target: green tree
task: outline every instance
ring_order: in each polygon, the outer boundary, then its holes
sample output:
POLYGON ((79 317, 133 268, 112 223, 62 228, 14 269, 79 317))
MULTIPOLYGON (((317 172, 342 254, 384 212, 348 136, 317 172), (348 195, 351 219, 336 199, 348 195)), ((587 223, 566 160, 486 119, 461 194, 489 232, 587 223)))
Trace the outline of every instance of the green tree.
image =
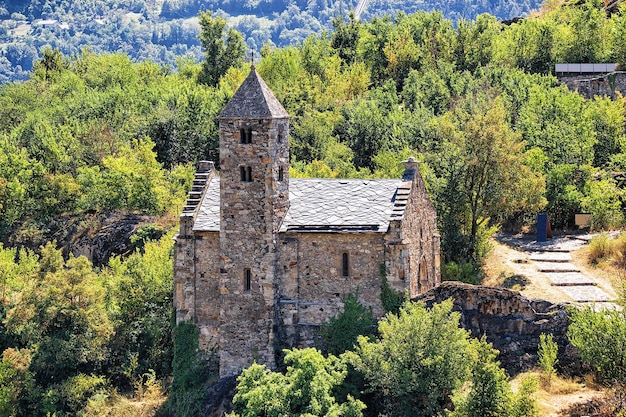
POLYGON ((390 416, 430 416, 442 412, 450 400, 450 395, 468 379, 474 362, 469 332, 459 327, 459 314, 452 312, 452 301, 448 300, 427 310, 423 303, 408 302, 400 310, 399 315, 388 314, 379 323, 380 340, 372 341, 364 337, 360 337, 355 352, 349 356, 351 361, 357 370, 364 374, 367 390, 375 395, 382 405, 382 414, 390 416))
POLYGON ((460 401, 453 415, 461 417, 501 417, 510 416, 513 400, 513 394, 505 372, 496 360, 498 353, 484 338, 479 342, 474 343, 476 348, 471 378, 471 387, 466 397, 460 401))
POLYGON ((59 250, 55 250, 53 243, 41 248, 40 269, 36 277, 23 289, 20 300, 7 312, 7 329, 20 337, 23 344, 32 351, 32 361, 29 368, 35 376, 38 383, 46 386, 60 382, 82 371, 89 373, 98 368, 106 356, 106 344, 112 334, 112 327, 105 309, 104 301, 105 289, 100 285, 89 261, 84 257, 75 258, 71 256, 65 263, 59 250))
POLYGON ((231 417, 279 416, 310 417, 316 416, 325 417, 335 416, 356 417, 361 416, 365 405, 360 401, 348 396, 346 402, 339 404, 334 396, 334 391, 343 381, 347 373, 347 368, 341 359, 329 354, 327 359, 315 348, 287 350, 284 360, 287 367, 285 374, 270 371, 263 365, 254 364, 244 370, 238 378, 237 392, 233 400, 233 413, 231 417))
POLYGON ((225 31, 226 25, 226 20, 218 16, 214 17, 210 11, 199 13, 200 34, 199 38, 205 53, 205 60, 202 64, 202 71, 200 74, 200 82, 213 86, 217 85, 221 77, 227 72, 230 67, 241 65, 245 52, 245 44, 242 35, 238 32, 231 28, 225 31))
MULTIPOLYGON (((508 125, 502 99, 497 98, 487 105, 470 101, 469 111, 459 107, 455 114, 448 114, 441 119, 442 134, 446 137, 442 149, 434 156, 435 172, 440 178, 436 198, 442 230, 444 234, 443 249, 449 260, 479 262, 484 253, 482 249, 484 233, 488 229, 490 221, 495 222, 525 213, 537 211, 546 204, 543 196, 544 182, 542 175, 532 171, 526 164, 523 148, 524 144, 519 137, 508 125), (459 251, 458 248, 465 248, 467 252, 459 251)), ((486 99, 480 96, 473 99, 477 101, 486 99)))

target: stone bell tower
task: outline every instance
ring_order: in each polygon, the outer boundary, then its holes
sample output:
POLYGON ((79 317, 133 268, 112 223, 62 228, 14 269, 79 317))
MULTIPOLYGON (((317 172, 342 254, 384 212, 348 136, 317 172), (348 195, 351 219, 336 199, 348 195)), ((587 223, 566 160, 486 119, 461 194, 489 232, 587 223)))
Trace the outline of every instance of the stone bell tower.
POLYGON ((220 303, 219 338, 220 376, 235 375, 255 361, 272 367, 275 363, 276 302, 278 230, 289 207, 289 155, 288 144, 289 116, 253 67, 249 74, 219 117, 220 141, 220 276, 219 281, 220 303))

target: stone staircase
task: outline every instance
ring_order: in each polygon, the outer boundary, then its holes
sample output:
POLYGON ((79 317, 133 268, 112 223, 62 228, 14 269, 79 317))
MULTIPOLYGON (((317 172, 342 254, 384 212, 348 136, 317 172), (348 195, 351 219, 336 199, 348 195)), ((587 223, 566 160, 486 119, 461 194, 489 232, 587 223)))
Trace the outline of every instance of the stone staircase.
POLYGON ((198 169, 195 174, 191 190, 188 194, 188 198, 186 204, 183 208, 183 215, 193 215, 202 200, 202 196, 207 186, 214 171, 214 166, 213 162, 205 161, 200 161, 198 169))
POLYGON ((544 250, 535 250, 529 255, 529 260, 535 263, 538 271, 543 272, 549 279, 552 285, 557 287, 564 293, 578 303, 582 303, 586 304, 590 303, 594 304, 596 308, 604 306, 608 307, 612 306, 611 297, 603 290, 599 288, 593 278, 581 273, 580 269, 571 263, 571 253, 574 249, 574 246, 565 244, 561 245, 552 246, 546 246, 544 250))

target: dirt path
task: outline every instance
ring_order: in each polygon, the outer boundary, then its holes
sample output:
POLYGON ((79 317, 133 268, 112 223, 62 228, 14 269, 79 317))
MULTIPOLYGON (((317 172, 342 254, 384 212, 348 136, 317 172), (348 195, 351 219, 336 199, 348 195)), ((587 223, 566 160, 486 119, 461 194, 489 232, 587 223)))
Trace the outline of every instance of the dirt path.
MULTIPOLYGON (((585 261, 585 249, 587 241, 581 240, 576 241, 563 238, 549 245, 548 249, 563 251, 555 252, 540 250, 531 240, 499 235, 493 241, 493 249, 487 260, 484 268, 485 276, 483 284, 491 286, 499 286, 516 290, 528 298, 544 299, 555 303, 560 302, 578 303, 581 298, 587 298, 575 292, 580 288, 602 299, 602 293, 609 299, 615 299, 616 295, 609 274, 599 269, 590 269, 585 261), (554 282, 567 284, 586 283, 582 286, 573 285, 559 286, 554 282), (552 272, 559 269, 572 272, 552 272)), ((576 409, 577 405, 603 395, 601 391, 588 387, 583 383, 572 383, 562 392, 547 392, 541 389, 537 397, 541 415, 545 417, 555 417, 564 416, 563 410, 576 409)), ((602 302, 596 305, 607 305, 602 302)))
POLYGON ((616 294, 607 275, 600 270, 591 270, 586 266, 581 254, 588 240, 559 237, 545 244, 538 244, 532 240, 508 235, 499 235, 493 240, 494 248, 486 261, 484 285, 499 286, 520 291, 526 297, 543 299, 553 302, 594 302, 599 305, 616 298, 616 294))

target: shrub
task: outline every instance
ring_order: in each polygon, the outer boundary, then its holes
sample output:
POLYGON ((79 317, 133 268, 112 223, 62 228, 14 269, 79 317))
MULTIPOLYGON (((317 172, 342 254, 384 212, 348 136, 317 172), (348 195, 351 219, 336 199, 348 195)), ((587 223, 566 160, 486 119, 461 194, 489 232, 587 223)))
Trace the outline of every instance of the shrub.
POLYGON ((474 365, 472 370, 471 387, 466 397, 459 401, 458 407, 454 414, 455 417, 503 417, 509 415, 513 404, 513 395, 505 372, 496 360, 497 352, 484 338, 480 341, 475 341, 474 365))
POLYGON ((375 394, 383 408, 382 414, 389 416, 431 416, 443 411, 450 402, 450 394, 468 379, 474 362, 469 332, 459 327, 460 314, 452 312, 452 301, 448 300, 429 309, 422 303, 407 302, 400 310, 399 315, 389 314, 379 322, 380 340, 372 341, 364 337, 359 337, 356 351, 346 353, 355 369, 364 374, 368 392, 375 394))
POLYGON ((473 264, 468 262, 464 263, 449 262, 443 265, 441 269, 441 277, 442 281, 458 281, 475 285, 479 283, 478 272, 473 264))
POLYGON ((270 371, 263 365, 254 364, 242 372, 238 379, 237 392, 233 400, 233 413, 229 417, 284 416, 302 417, 330 416, 361 417, 365 405, 349 395, 346 402, 339 404, 333 393, 342 383, 347 373, 346 364, 340 359, 331 354, 326 359, 317 349, 307 349, 295 349, 285 351, 285 362, 288 366, 285 374, 270 371))
POLYGON ((589 243, 588 250, 588 259, 590 263, 595 264, 599 263, 602 260, 609 257, 612 253, 611 242, 609 236, 605 234, 602 234, 594 238, 593 237, 589 243))
POLYGON ((353 348, 356 343, 358 336, 362 335, 366 336, 374 334, 376 322, 372 314, 371 308, 366 308, 358 301, 358 293, 349 295, 343 300, 344 306, 344 311, 337 316, 330 319, 329 323, 322 328, 322 338, 326 349, 330 354, 338 355, 353 348))
POLYGON ((569 310, 571 323, 568 329, 568 337, 572 345, 576 347, 582 359, 593 367, 599 380, 606 384, 618 382, 626 383, 626 312, 614 310, 594 311, 590 306, 579 310, 574 308, 569 310))
POLYGON ((195 325, 189 322, 181 322, 174 330, 174 345, 173 378, 170 394, 168 401, 168 407, 179 417, 194 417, 202 415, 202 407, 206 392, 206 387, 209 376, 207 361, 198 347, 198 331, 195 325))
POLYGON ((538 362, 544 374, 546 386, 549 386, 551 379, 556 372, 555 370, 555 366, 558 360, 557 358, 558 352, 558 345, 554 342, 552 334, 547 335, 542 333, 540 336, 540 342, 538 348, 538 362))
POLYGON ((515 395, 514 393, 511 413, 511 417, 535 417, 539 415, 538 407, 535 396, 538 386, 537 378, 533 376, 526 376, 520 382, 518 391, 515 395))

